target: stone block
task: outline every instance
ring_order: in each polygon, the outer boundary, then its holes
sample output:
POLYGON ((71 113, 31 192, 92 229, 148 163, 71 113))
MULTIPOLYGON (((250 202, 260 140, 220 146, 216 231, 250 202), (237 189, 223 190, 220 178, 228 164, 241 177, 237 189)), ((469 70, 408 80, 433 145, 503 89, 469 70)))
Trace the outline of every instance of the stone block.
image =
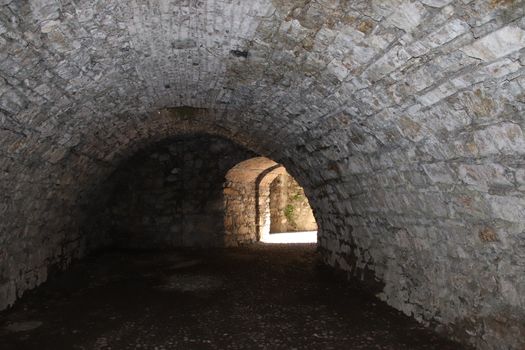
POLYGON ((486 200, 490 205, 493 213, 493 217, 511 222, 523 222, 525 219, 525 211, 522 209, 525 208, 525 198, 506 196, 498 196, 486 195, 486 200))
POLYGON ((428 6, 439 8, 441 8, 453 2, 453 0, 421 0, 422 3, 428 6))
POLYGON ((467 184, 471 185, 482 191, 488 191, 493 186, 513 187, 509 174, 506 174, 505 168, 497 164, 479 164, 481 165, 473 164, 461 164, 459 167, 459 178, 467 184))
POLYGON ((491 61, 508 55, 525 47, 525 31, 518 27, 514 26, 507 26, 489 34, 470 45, 461 49, 468 55, 485 61, 491 61))
POLYGON ((388 22, 398 28, 405 30, 406 32, 410 32, 420 24, 426 12, 425 8, 419 2, 415 2, 403 1, 396 9, 387 19, 387 23, 388 22))
POLYGON ((426 164, 422 166, 425 172, 434 184, 435 183, 452 184, 456 182, 456 176, 450 167, 445 163, 434 163, 432 164, 426 164))

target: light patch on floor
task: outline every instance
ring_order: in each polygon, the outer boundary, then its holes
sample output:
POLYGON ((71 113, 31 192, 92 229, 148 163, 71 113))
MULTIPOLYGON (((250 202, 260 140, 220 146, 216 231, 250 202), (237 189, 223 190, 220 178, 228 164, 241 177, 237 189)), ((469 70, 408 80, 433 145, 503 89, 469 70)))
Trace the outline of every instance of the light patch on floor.
POLYGON ((170 267, 173 269, 179 269, 196 266, 197 265, 201 263, 201 260, 191 260, 189 261, 183 261, 176 263, 170 267))
POLYGON ((280 244, 303 243, 317 243, 317 231, 307 231, 305 232, 298 232, 276 233, 270 234, 265 236, 261 238, 261 242, 265 243, 274 244, 280 244))
POLYGON ((223 280, 216 276, 200 275, 175 275, 166 279, 165 283, 162 285, 157 287, 158 289, 167 291, 174 290, 184 292, 209 291, 220 289, 223 284, 223 280))
POLYGON ((5 328, 7 330, 11 332, 23 332, 30 331, 39 327, 43 324, 39 321, 26 321, 24 322, 16 322, 8 324, 5 328))

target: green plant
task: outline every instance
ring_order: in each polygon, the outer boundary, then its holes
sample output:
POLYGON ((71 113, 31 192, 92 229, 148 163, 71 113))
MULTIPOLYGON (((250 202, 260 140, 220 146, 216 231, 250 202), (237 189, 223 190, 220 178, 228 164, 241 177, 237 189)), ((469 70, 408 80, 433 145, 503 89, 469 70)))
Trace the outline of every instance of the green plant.
POLYGON ((291 204, 289 204, 283 209, 284 213, 284 214, 288 222, 294 227, 297 225, 295 221, 295 207, 291 204))
POLYGON ((301 201, 303 198, 302 194, 298 192, 294 194, 289 197, 290 201, 301 201))

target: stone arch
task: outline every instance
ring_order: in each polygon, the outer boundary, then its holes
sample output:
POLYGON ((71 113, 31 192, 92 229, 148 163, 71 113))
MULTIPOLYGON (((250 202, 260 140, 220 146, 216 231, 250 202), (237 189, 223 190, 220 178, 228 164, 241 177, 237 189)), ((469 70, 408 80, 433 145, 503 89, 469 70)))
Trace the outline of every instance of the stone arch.
POLYGON ((226 181, 224 186, 225 204, 225 226, 227 245, 235 245, 255 242, 260 240, 261 231, 260 233, 261 226, 264 222, 266 214, 266 210, 261 211, 261 206, 265 207, 266 196, 261 196, 261 181, 270 173, 276 173, 280 172, 284 169, 281 165, 270 159, 265 157, 256 157, 242 162, 233 167, 226 175, 226 181))
POLYGON ((287 174, 286 169, 281 165, 279 166, 273 167, 260 174, 256 180, 256 191, 258 198, 257 204, 258 212, 258 236, 259 240, 262 240, 270 234, 271 217, 270 206, 270 188, 273 181, 280 175, 287 174))
POLYGON ((318 215, 320 245, 325 262, 358 280, 379 281, 380 297, 390 305, 427 323, 438 322, 458 338, 484 348, 523 347, 525 310, 523 226, 525 176, 523 124, 525 73, 523 62, 525 25, 522 1, 452 1, 425 0, 291 2, 261 0, 232 2, 186 2, 173 12, 169 1, 131 2, 99 1, 94 12, 92 2, 6 1, 0 4, 0 179, 1 191, 0 310, 13 303, 23 292, 43 282, 51 266, 63 267, 86 253, 85 205, 97 197, 99 185, 123 159, 149 143, 186 130, 202 130, 227 137, 283 164, 304 186, 318 215), (174 112, 165 108, 189 105, 174 112), (239 30, 223 30, 226 23, 239 30), (483 295, 482 302, 467 295, 483 295))
POLYGON ((266 157, 256 157, 244 161, 236 165, 227 173, 224 187, 225 199, 225 226, 227 242, 229 246, 256 242, 262 240, 270 234, 270 188, 272 183, 278 176, 285 175, 289 176, 285 167, 266 157))
MULTIPOLYGON (((314 214, 308 199, 305 194, 303 189, 292 176, 287 173, 278 175, 270 184, 269 188, 270 190, 269 202, 270 210, 270 233, 312 232, 317 232, 318 229, 314 214)), ((289 234, 288 236, 294 236, 289 234)))

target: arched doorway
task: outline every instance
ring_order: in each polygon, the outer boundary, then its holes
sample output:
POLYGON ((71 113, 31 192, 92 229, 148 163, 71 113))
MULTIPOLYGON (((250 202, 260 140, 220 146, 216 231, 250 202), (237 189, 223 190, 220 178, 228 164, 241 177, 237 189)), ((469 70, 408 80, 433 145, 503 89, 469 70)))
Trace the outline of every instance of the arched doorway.
POLYGON ((269 189, 269 229, 266 235, 260 238, 262 241, 268 243, 309 243, 317 241, 317 233, 318 227, 311 207, 303 189, 293 177, 287 172, 276 176, 270 184, 269 189))
POLYGON ((225 216, 224 220, 225 232, 225 246, 233 246, 260 241, 272 243, 317 242, 317 225, 304 191, 283 166, 265 157, 257 157, 242 162, 233 167, 227 174, 224 189, 224 200, 225 216), (272 231, 272 222, 274 227, 272 231))

